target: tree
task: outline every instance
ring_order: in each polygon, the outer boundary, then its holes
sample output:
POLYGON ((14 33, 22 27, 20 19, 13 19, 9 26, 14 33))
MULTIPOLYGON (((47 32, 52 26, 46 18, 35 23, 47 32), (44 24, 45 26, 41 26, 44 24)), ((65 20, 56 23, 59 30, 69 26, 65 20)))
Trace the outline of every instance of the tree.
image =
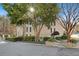
POLYGON ((30 15, 32 24, 34 29, 35 35, 35 41, 38 42, 41 30, 42 30, 43 26, 48 26, 46 27, 50 28, 56 18, 55 14, 56 15, 57 15, 59 11, 59 9, 57 5, 58 4, 31 4, 30 7, 35 10, 32 12, 30 10, 29 15, 30 15))
POLYGON ((3 4, 4 9, 8 12, 8 16, 10 16, 11 22, 11 24, 15 24, 16 26, 19 25, 17 26, 22 25, 23 27, 23 37, 25 32, 24 30, 26 28, 24 26, 25 22, 23 22, 25 20, 21 18, 24 14, 25 13, 27 12, 27 4, 18 4, 20 3, 14 4, 9 4, 5 3, 7 4, 3 4), (22 23, 21 21, 22 20, 22 23))
POLYGON ((58 17, 58 19, 60 23, 60 25, 64 28, 65 32, 66 36, 67 34, 67 42, 70 42, 71 41, 71 37, 70 39, 72 33, 73 33, 74 30, 76 25, 79 21, 79 4, 61 4, 61 12, 58 17))
POLYGON ((48 27, 49 29, 50 27, 53 23, 53 22, 55 19, 55 15, 57 15, 59 11, 59 9, 57 5, 58 4, 4 4, 4 6, 3 4, 5 11, 6 9, 9 14, 7 15, 11 16, 12 22, 12 23, 19 24, 26 24, 27 22, 31 22, 32 25, 34 29, 35 35, 35 41, 37 42, 39 40, 39 36, 42 29, 44 25, 48 27), (29 10, 30 8, 32 11, 32 12, 29 10))
POLYGON ((0 34, 3 35, 8 34, 6 35, 10 34, 10 33, 9 29, 10 23, 9 17, 4 16, 0 16, 0 23, 1 27, 0 25, 0 31, 1 33, 0 34))

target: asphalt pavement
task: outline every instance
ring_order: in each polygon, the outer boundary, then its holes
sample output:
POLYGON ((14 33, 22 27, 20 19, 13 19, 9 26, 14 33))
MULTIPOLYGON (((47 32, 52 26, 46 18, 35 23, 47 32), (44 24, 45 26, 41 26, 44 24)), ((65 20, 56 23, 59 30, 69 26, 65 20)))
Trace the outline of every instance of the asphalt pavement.
POLYGON ((54 47, 47 47, 43 44, 27 43, 21 42, 2 42, 4 43, 0 43, 0 56, 79 56, 79 49, 77 48, 68 48, 54 47))

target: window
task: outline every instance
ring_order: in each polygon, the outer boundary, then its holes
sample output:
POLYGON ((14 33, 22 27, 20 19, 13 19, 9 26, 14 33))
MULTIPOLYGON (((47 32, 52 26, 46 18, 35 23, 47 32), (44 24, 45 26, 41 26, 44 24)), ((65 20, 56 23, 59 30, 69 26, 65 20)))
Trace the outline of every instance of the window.
POLYGON ((28 27, 26 27, 26 32, 28 32, 28 27))
POLYGON ((51 29, 51 34, 52 32, 52 27, 51 29))
POLYGON ((31 33, 32 29, 30 26, 30 31, 31 33))

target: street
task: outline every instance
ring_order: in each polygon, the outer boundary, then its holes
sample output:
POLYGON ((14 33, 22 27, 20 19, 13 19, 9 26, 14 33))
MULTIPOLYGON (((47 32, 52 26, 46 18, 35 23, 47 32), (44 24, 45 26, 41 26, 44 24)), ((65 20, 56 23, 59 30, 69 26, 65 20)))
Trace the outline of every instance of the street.
POLYGON ((0 56, 79 56, 79 49, 77 48, 70 49, 66 48, 54 47, 46 47, 45 45, 41 44, 30 43, 16 42, 7 42, 5 43, 1 43, 0 46, 0 56))

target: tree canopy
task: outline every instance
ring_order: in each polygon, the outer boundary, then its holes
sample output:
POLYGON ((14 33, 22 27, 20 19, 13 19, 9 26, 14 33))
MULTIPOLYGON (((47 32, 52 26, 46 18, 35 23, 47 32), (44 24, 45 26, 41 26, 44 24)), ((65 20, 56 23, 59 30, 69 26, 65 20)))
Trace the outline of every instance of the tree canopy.
MULTIPOLYGON (((35 9, 35 13, 34 14, 35 14, 35 19, 36 17, 40 17, 41 18, 41 21, 38 20, 38 22, 42 23, 43 22, 43 24, 46 24, 46 26, 50 27, 48 25, 51 25, 55 17, 55 15, 57 15, 58 12, 59 12, 59 10, 57 4, 20 4, 20 3, 17 3, 17 4, 3 4, 4 9, 8 12, 8 16, 11 16, 12 23, 17 23, 18 19, 20 19, 21 17, 23 17, 22 20, 23 20, 23 18, 26 19, 28 18, 27 14, 30 11, 28 10, 30 7, 33 7, 35 9), (25 15, 25 17, 23 17, 25 15), (26 17, 27 17, 27 18, 26 17), (51 23, 51 24, 50 24, 51 23)), ((25 22, 25 21, 24 21, 25 22)))

